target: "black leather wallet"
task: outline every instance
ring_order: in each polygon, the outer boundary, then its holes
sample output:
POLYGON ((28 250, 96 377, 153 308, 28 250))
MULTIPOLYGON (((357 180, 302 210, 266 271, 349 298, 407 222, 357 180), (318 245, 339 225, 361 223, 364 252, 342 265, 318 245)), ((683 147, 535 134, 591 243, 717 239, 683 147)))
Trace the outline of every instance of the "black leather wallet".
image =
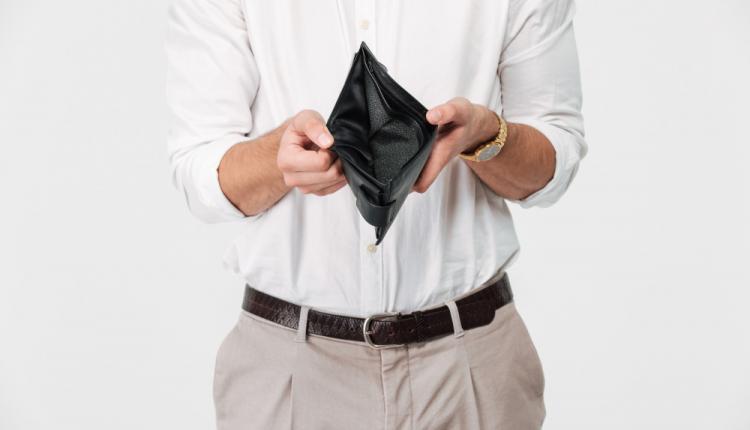
POLYGON ((376 228, 377 245, 381 242, 417 179, 428 157, 436 136, 437 127, 427 122, 425 116, 427 109, 392 78, 388 75, 386 67, 377 60, 363 41, 356 54, 338 99, 326 124, 335 139, 331 149, 341 160, 344 174, 355 197, 358 210, 364 219, 376 228))

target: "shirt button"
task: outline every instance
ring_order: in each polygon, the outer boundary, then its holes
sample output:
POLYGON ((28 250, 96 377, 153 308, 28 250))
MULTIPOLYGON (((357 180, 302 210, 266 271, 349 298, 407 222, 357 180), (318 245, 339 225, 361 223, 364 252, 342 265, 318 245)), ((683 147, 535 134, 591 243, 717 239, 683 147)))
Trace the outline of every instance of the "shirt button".
POLYGON ((373 253, 375 253, 377 250, 377 245, 370 243, 367 247, 368 252, 373 253))
POLYGON ((368 30, 369 26, 369 20, 365 19, 362 19, 359 24, 360 29, 364 30, 368 30))

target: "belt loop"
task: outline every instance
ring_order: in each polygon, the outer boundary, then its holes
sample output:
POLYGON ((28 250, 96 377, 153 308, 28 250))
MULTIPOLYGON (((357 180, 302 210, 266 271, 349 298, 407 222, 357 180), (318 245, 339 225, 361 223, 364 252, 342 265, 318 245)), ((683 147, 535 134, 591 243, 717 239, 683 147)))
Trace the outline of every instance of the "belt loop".
POLYGON ((300 313, 298 322, 297 333, 295 338, 295 342, 306 342, 307 328, 309 306, 300 306, 300 313))
POLYGON ((462 327, 458 310, 457 306, 454 300, 450 300, 445 302, 446 305, 449 309, 454 330, 454 335, 457 339, 464 335, 464 331, 462 327))

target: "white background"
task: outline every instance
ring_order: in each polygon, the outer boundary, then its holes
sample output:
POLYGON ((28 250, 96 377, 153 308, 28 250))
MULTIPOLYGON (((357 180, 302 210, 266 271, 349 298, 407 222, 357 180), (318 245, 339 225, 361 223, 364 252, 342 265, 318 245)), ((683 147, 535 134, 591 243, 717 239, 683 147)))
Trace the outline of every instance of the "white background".
MULTIPOLYGON (((750 137, 750 4, 745 0, 702 1, 670 0, 642 2, 580 0, 576 25, 581 61, 589 154, 568 194, 552 209, 513 210, 524 251, 511 276, 519 305, 546 366, 548 429, 750 429, 750 227, 750 137)), ((162 46, 166 1, 60 1, 0 0, 0 429, 212 429, 211 379, 215 349, 238 315, 243 284, 221 268, 220 257, 238 226, 204 225, 191 218, 179 194, 170 185, 165 148, 164 61, 162 46)))

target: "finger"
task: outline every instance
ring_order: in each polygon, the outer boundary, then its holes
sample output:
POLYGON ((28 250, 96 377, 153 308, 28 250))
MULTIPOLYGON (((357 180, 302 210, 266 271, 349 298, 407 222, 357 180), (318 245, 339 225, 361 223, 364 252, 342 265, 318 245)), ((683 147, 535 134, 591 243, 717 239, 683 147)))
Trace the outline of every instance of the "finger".
POLYGON ((312 194, 320 192, 329 188, 334 187, 341 184, 342 182, 346 182, 344 178, 341 178, 335 181, 327 183, 320 183, 312 185, 297 187, 302 193, 307 194, 312 194))
POLYGON ((340 181, 343 176, 343 173, 340 160, 336 160, 327 170, 321 172, 311 171, 293 172, 285 173, 284 177, 285 183, 289 186, 309 186, 319 184, 330 184, 340 181))
POLYGON ((428 159, 413 188, 414 191, 421 193, 426 192, 450 159, 450 153, 445 145, 437 145, 441 142, 436 142, 435 146, 428 159))
POLYGON ((426 115, 427 121, 434 125, 442 125, 454 122, 462 123, 467 121, 470 111, 471 104, 466 98, 455 98, 441 105, 439 105, 429 110, 426 115))
POLYGON ((313 193, 314 194, 319 196, 323 196, 334 193, 335 192, 342 188, 347 184, 347 180, 344 180, 336 184, 313 193))
POLYGON ((329 148, 333 143, 333 137, 327 128, 324 120, 318 112, 311 110, 304 110, 295 115, 291 123, 289 130, 294 133, 299 137, 307 138, 321 148, 329 148))
POLYGON ((298 172, 324 172, 329 169, 336 158, 335 154, 326 149, 312 150, 308 150, 296 145, 281 145, 279 149, 277 163, 280 170, 287 173, 298 172))

